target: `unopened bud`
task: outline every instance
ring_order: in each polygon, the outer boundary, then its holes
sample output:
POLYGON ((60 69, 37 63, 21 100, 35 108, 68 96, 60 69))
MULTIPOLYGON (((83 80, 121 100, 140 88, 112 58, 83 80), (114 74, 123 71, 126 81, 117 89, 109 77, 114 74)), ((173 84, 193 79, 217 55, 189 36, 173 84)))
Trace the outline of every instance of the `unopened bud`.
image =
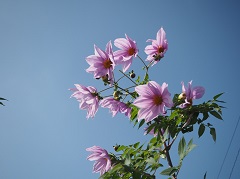
POLYGON ((129 76, 132 78, 136 78, 134 77, 136 76, 134 72, 131 72, 129 76))
POLYGON ((120 91, 114 91, 113 95, 114 99, 119 99, 121 94, 120 91))
POLYGON ((186 94, 185 93, 181 93, 178 97, 179 100, 183 100, 181 99, 185 100, 186 98, 186 94))
POLYGON ((114 147, 113 145, 114 150, 117 151, 119 147, 119 145, 115 145, 114 147))
POLYGON ((108 83, 108 75, 103 76, 101 77, 103 82, 106 83, 108 83))

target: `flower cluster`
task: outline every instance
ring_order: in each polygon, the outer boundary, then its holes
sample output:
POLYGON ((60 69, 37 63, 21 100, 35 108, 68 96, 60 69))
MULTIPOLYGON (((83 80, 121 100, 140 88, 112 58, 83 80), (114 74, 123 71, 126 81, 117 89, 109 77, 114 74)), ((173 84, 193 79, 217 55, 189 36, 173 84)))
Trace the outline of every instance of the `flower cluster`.
MULTIPOLYGON (((99 91, 94 87, 90 86, 86 87, 79 84, 75 84, 75 88, 70 89, 74 93, 70 96, 75 98, 79 103, 79 108, 87 111, 87 118, 93 118, 98 110, 99 106, 103 108, 108 108, 113 117, 115 117, 117 113, 123 113, 131 120, 136 119, 136 122, 145 123, 149 126, 145 128, 145 134, 150 134, 156 137, 160 132, 161 136, 167 128, 158 125, 162 122, 158 119, 163 119, 168 114, 167 110, 182 109, 187 108, 192 106, 193 100, 201 98, 205 94, 205 89, 200 86, 192 87, 192 81, 189 82, 187 88, 182 81, 182 92, 178 97, 177 103, 172 98, 168 89, 168 85, 165 81, 161 85, 154 81, 149 80, 148 73, 148 69, 159 62, 164 56, 168 48, 168 43, 166 38, 166 34, 163 28, 160 28, 156 35, 156 39, 148 39, 147 42, 151 42, 151 45, 147 45, 144 50, 147 56, 146 60, 144 62, 138 55, 139 50, 135 41, 125 34, 125 38, 118 38, 114 40, 114 44, 118 49, 114 52, 111 41, 107 43, 105 51, 94 45, 94 55, 86 56, 86 62, 90 65, 85 71, 92 74, 95 79, 102 79, 105 85, 109 85, 106 89, 99 91), (139 77, 136 81, 131 80, 137 75, 132 71, 128 73, 127 72, 130 68, 134 58, 138 57, 144 65, 144 70, 146 70, 146 74, 142 82, 139 77), (120 87, 118 82, 125 77, 133 83, 133 86, 127 87, 120 87), (122 66, 122 71, 120 70, 123 76, 118 79, 115 79, 114 71, 117 65, 122 66), (110 89, 113 89, 113 95, 108 95, 104 96, 102 92, 110 89), (155 126, 149 127, 152 122, 156 122, 155 126), (158 127, 159 127, 159 130, 154 130, 158 127)), ((93 168, 93 172, 98 172, 102 175, 111 169, 112 165, 111 160, 107 151, 98 146, 95 146, 85 149, 92 153, 87 159, 91 161, 96 161, 93 168)))

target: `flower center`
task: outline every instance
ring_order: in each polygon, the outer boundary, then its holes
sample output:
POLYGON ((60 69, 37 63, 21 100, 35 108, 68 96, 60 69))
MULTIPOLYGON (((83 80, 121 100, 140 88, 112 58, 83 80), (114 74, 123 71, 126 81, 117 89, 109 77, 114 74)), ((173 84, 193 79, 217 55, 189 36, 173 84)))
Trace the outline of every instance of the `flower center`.
POLYGON ((103 63, 103 66, 107 69, 111 67, 112 65, 112 63, 110 59, 106 59, 103 63))
POLYGON ((134 54, 135 54, 135 49, 131 47, 131 48, 128 49, 128 53, 130 56, 134 54))
POLYGON ((154 95, 153 99, 153 103, 158 106, 159 105, 163 102, 163 100, 161 96, 155 95, 154 95))
POLYGON ((158 49, 158 53, 163 53, 164 52, 164 48, 161 46, 159 46, 158 49))

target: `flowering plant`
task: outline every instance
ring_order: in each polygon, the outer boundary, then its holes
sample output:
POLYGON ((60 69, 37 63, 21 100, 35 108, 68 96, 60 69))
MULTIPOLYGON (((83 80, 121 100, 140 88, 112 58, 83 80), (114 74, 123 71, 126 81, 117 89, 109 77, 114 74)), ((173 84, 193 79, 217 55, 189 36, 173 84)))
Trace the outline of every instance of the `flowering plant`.
POLYGON ((106 89, 99 91, 94 87, 90 86, 86 87, 79 84, 75 84, 75 88, 69 90, 73 91, 72 97, 76 98, 80 103, 79 108, 87 111, 87 118, 94 117, 99 107, 108 108, 114 117, 118 112, 123 113, 133 122, 134 126, 138 125, 138 129, 145 125, 145 135, 149 133, 152 137, 147 144, 140 144, 140 141, 130 145, 115 145, 114 150, 121 154, 117 155, 108 152, 104 149, 98 146, 93 146, 85 150, 92 152, 87 159, 91 161, 96 160, 93 168, 93 172, 100 172, 100 178, 121 178, 146 179, 155 178, 157 170, 162 167, 161 175, 167 175, 174 179, 176 179, 181 168, 183 160, 192 149, 196 146, 191 139, 187 144, 184 135, 186 133, 193 132, 194 126, 198 126, 198 134, 200 138, 205 131, 205 128, 209 128, 210 133, 214 141, 216 141, 216 132, 214 127, 210 123, 206 122, 210 115, 222 120, 222 106, 218 104, 225 102, 218 99, 223 93, 214 96, 212 100, 198 104, 193 104, 193 100, 202 98, 205 92, 205 88, 201 86, 192 87, 192 81, 188 82, 188 87, 182 81, 182 92, 171 96, 166 81, 161 85, 154 81, 150 80, 149 73, 149 69, 163 58, 168 49, 168 44, 164 29, 160 28, 156 35, 156 39, 150 39, 146 41, 153 43, 146 46, 145 51, 147 57, 145 61, 138 55, 138 51, 137 43, 128 36, 116 39, 113 44, 119 49, 113 52, 111 41, 107 43, 105 51, 94 45, 94 55, 87 56, 86 61, 90 66, 86 71, 93 74, 95 79, 102 79, 106 89), (134 58, 138 58, 144 66, 145 75, 142 79, 139 75, 135 81, 136 73, 132 70, 127 72, 131 66, 134 58), (181 132, 183 135, 179 142, 178 147, 179 161, 177 164, 173 164, 171 159, 170 152, 172 146, 181 132), (116 79, 114 71, 117 65, 121 65, 123 70, 119 70, 122 76, 116 79), (128 79, 132 85, 125 87, 119 85, 120 80, 128 79), (102 91, 112 90, 111 94, 106 96, 102 95, 102 91), (168 167, 164 166, 159 159, 164 159, 168 162, 168 167))

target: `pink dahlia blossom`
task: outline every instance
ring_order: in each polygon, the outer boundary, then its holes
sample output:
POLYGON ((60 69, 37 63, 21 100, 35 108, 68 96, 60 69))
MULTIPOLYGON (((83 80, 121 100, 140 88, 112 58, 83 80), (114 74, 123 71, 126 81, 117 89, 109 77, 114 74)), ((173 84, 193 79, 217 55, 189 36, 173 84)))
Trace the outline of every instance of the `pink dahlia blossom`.
POLYGON ((107 151, 98 146, 92 146, 94 147, 87 148, 86 151, 93 152, 87 158, 87 160, 94 161, 95 161, 93 168, 93 172, 96 173, 100 172, 100 175, 102 175, 106 172, 110 170, 111 166, 111 161, 107 151))
POLYGON ((131 108, 130 108, 124 103, 118 100, 111 97, 107 97, 102 100, 101 101, 100 103, 101 107, 108 108, 109 108, 110 112, 112 112, 112 117, 113 117, 119 112, 123 113, 130 118, 131 114, 131 108))
POLYGON ((132 103, 139 108, 138 117, 138 121, 144 118, 146 122, 152 121, 155 117, 156 118, 159 114, 166 115, 165 106, 171 108, 173 105, 172 99, 170 98, 170 94, 167 88, 169 84, 163 83, 161 87, 159 84, 154 81, 150 81, 146 84, 144 85, 140 85, 136 87, 135 86, 135 90, 139 95, 139 97, 132 103))
POLYGON ((185 100, 185 102, 179 106, 182 108, 184 108, 192 105, 193 101, 193 99, 198 99, 202 97, 204 95, 205 91, 204 87, 199 86, 193 87, 192 86, 192 82, 191 80, 188 84, 188 87, 184 86, 184 82, 181 82, 182 86, 182 93, 180 94, 180 98, 185 100))
POLYGON ((103 78, 107 77, 111 84, 113 83, 114 79, 113 75, 113 71, 115 66, 115 63, 113 58, 113 54, 111 41, 109 41, 106 46, 106 50, 104 52, 95 45, 94 46, 95 51, 95 55, 91 55, 87 57, 86 58, 87 63, 91 66, 87 69, 85 70, 89 73, 93 73, 94 74, 94 78, 103 78))
POLYGON ((153 61, 152 65, 154 65, 163 58, 168 48, 168 43, 166 38, 166 34, 163 28, 159 28, 161 29, 157 32, 156 39, 157 40, 149 39, 148 38, 147 42, 152 42, 152 45, 150 45, 146 46, 145 51, 145 52, 148 56, 146 60, 151 62, 153 61))
POLYGON ((97 89, 91 86, 86 87, 82 85, 78 84, 75 84, 75 86, 76 88, 69 89, 74 92, 71 96, 72 97, 76 98, 79 103, 80 103, 79 106, 80 109, 87 110, 87 114, 86 118, 92 117, 92 119, 95 115, 98 109, 99 105, 99 99, 97 95, 97 89))
POLYGON ((123 65, 123 72, 127 71, 132 63, 132 59, 137 56, 138 52, 137 46, 135 41, 134 41, 125 34, 126 39, 124 38, 119 38, 114 41, 114 45, 120 49, 114 52, 114 58, 116 62, 116 64, 120 64, 123 65))

